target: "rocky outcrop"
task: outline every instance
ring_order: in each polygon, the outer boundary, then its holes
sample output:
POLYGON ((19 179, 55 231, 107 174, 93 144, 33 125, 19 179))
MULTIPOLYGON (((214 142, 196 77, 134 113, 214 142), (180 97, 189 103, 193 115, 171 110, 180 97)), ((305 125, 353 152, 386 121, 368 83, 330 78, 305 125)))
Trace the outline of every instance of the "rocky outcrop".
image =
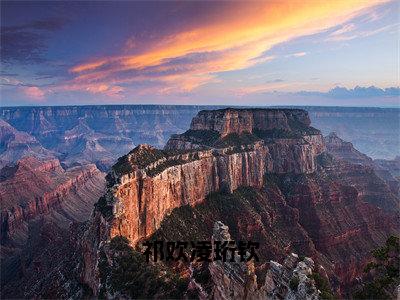
POLYGON ((1 220, 1 241, 3 242, 14 237, 23 226, 27 222, 39 216, 45 215, 57 210, 61 214, 67 219, 77 221, 83 221, 88 219, 91 212, 92 205, 98 198, 104 190, 104 175, 97 169, 95 165, 89 165, 64 170, 57 159, 41 161, 33 157, 25 157, 19 161, 16 165, 8 167, 2 169, 0 175, 1 179, 0 184, 0 202, 2 203, 1 220))
MULTIPOLYGON (((262 283, 256 274, 256 269, 253 261, 245 262, 240 262, 237 256, 234 263, 229 261, 231 257, 230 252, 228 252, 227 262, 218 261, 208 264, 210 275, 211 290, 209 294, 204 295, 204 298, 211 299, 269 299, 273 300, 278 299, 296 300, 305 299, 309 300, 314 299, 320 299, 321 292, 317 288, 313 278, 314 272, 314 261, 307 257, 300 259, 297 254, 292 253, 288 255, 282 264, 272 260, 268 262, 268 269, 262 283)), ((212 239, 216 241, 231 241, 232 239, 229 233, 229 228, 218 220, 213 227, 213 235, 212 239)), ((201 286, 199 290, 204 290, 201 286)))
MULTIPOLYGON (((184 206, 199 220, 185 223, 185 215, 174 217, 181 226, 167 232, 181 238, 190 227, 195 232, 208 226, 217 215, 235 226, 235 234, 246 238, 255 237, 264 241, 263 254, 277 260, 283 256, 286 250, 309 255, 318 260, 337 283, 337 292, 360 274, 373 248, 398 228, 394 214, 398 209, 396 201, 371 168, 338 160, 325 152, 325 144, 319 131, 311 127, 304 112, 286 110, 226 110, 201 112, 193 121, 191 129, 180 135, 173 135, 163 151, 146 145, 139 146, 118 161, 108 176, 108 191, 98 202, 84 241, 84 280, 97 294, 98 290, 98 248, 113 237, 123 235, 134 246, 141 240, 163 231, 163 223, 169 216, 184 206), (207 210, 209 198, 215 192, 227 192, 221 199, 207 210), (249 190, 239 191, 242 186, 247 186, 249 190), (261 121, 260 116, 273 119, 261 121), (220 208, 222 202, 228 209, 220 208), (236 210, 241 207, 242 214, 236 210)), ((295 266, 298 281, 302 283, 297 296, 293 290, 291 298, 306 294, 314 295, 314 290, 304 290, 310 283, 304 276, 309 266, 304 262, 295 266)), ((234 288, 235 281, 226 281, 222 268, 215 268, 213 273, 216 279, 227 282, 227 291, 214 291, 223 298, 224 293, 245 294, 244 290, 234 288)), ((270 285, 268 291, 277 297, 283 297, 277 292, 283 287, 270 285)), ((269 274, 273 281, 279 281, 274 274, 269 274)))
POLYGON ((190 128, 193 130, 205 130, 216 131, 223 137, 233 133, 241 134, 244 133, 254 133, 255 131, 278 130, 291 130, 290 122, 299 123, 305 126, 310 126, 311 122, 306 111, 298 109, 227 109, 207 111, 202 111, 192 120, 190 128))
MULTIPOLYGON (((112 217, 110 221, 110 236, 122 235, 127 237, 133 244, 142 238, 151 235, 160 226, 161 222, 174 208, 189 204, 193 206, 204 200, 211 192, 224 191, 232 192, 240 186, 262 187, 264 183, 264 174, 269 173, 310 173, 316 170, 315 158, 324 148, 321 135, 314 130, 312 135, 297 136, 291 139, 287 138, 272 138, 264 139, 254 136, 255 143, 247 144, 238 144, 229 140, 234 145, 221 148, 211 148, 194 151, 186 151, 180 148, 172 149, 171 144, 167 144, 166 150, 158 150, 149 146, 141 145, 119 160, 109 175, 110 188, 104 198, 105 203, 112 208, 112 217)), ((213 120, 221 114, 229 116, 222 120, 227 124, 231 114, 246 123, 249 119, 256 120, 255 124, 268 124, 269 128, 257 125, 258 130, 270 129, 273 123, 286 124, 288 133, 294 132, 288 124, 288 116, 306 126, 309 122, 305 111, 257 110, 226 110, 214 112, 201 112, 192 122, 192 130, 201 123, 198 119, 213 120)), ((237 134, 239 141, 243 132, 241 128, 235 127, 235 131, 231 128, 230 134, 237 134)), ((223 132, 217 139, 222 140, 226 137, 223 132)), ((217 125, 225 128, 229 125, 217 125)))
MULTIPOLYGON (((327 151, 337 159, 351 163, 365 166, 368 169, 362 168, 363 172, 369 169, 373 170, 374 173, 387 184, 388 188, 383 192, 380 190, 375 191, 376 195, 371 197, 379 197, 382 195, 387 195, 389 193, 388 189, 393 193, 393 197, 395 197, 399 194, 400 186, 400 181, 397 177, 400 173, 400 160, 374 160, 366 155, 355 149, 352 143, 343 140, 335 133, 331 133, 326 137, 324 138, 326 145, 327 151)), ((369 182, 366 187, 368 189, 369 182)))
POLYGON ((326 143, 327 151, 332 154, 336 157, 354 164, 360 164, 368 166, 373 166, 373 161, 371 158, 355 149, 352 143, 345 141, 338 137, 336 133, 333 132, 324 138, 326 143))

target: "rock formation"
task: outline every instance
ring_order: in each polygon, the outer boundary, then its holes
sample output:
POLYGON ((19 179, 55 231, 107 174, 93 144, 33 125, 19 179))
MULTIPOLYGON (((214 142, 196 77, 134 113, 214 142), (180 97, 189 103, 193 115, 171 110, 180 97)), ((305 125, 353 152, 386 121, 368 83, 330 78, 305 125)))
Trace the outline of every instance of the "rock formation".
MULTIPOLYGON (((400 170, 400 160, 374 160, 366 155, 355 149, 352 143, 343 140, 335 133, 331 133, 326 137, 324 138, 328 152, 338 159, 354 164, 362 165, 373 170, 375 174, 387 184, 394 197, 399 194, 400 188, 400 181, 398 177, 400 170)), ((376 191, 377 197, 381 195, 388 194, 387 192, 376 191)))
MULTIPOLYGON (((275 261, 269 261, 269 268, 265 276, 264 283, 259 286, 253 262, 223 262, 219 261, 211 263, 209 267, 212 284, 212 289, 210 295, 206 295, 211 299, 269 299, 273 300, 278 299, 302 299, 311 300, 320 299, 320 294, 312 277, 314 269, 314 261, 310 258, 306 257, 301 260, 297 254, 292 253, 287 256, 282 265, 275 261)), ((214 240, 227 241, 231 240, 228 227, 219 221, 214 224, 213 233, 214 240)))
MULTIPOLYGON (((324 266, 338 293, 342 293, 346 287, 362 270, 373 248, 382 243, 389 234, 399 230, 395 215, 398 211, 397 198, 387 190, 387 186, 367 167, 338 160, 325 152, 325 143, 319 131, 311 127, 307 113, 301 110, 263 109, 226 109, 214 111, 202 111, 193 120, 190 129, 183 134, 172 136, 162 151, 142 144, 120 159, 107 176, 108 190, 98 202, 84 239, 84 280, 97 295, 98 291, 98 248, 114 237, 123 236, 134 246, 142 240, 158 234, 168 238, 175 235, 181 238, 187 235, 187 228, 181 224, 191 225, 191 233, 198 232, 201 237, 208 231, 217 217, 233 226, 236 237, 253 237, 262 241, 262 254, 272 259, 283 258, 287 250, 311 256, 324 266), (218 201, 213 203, 213 193, 223 193, 218 201), (197 221, 186 221, 188 210, 197 221), (235 210, 240 207, 244 209, 242 213, 235 210), (178 215, 182 208, 187 213, 178 215), (169 220, 171 212, 175 217, 169 220), (180 226, 174 226, 174 219, 180 226), (217 203, 225 203, 223 208, 217 203)), ((262 270, 263 266, 256 266, 256 272, 262 270)), ((299 279, 305 286, 308 281, 299 279)), ((298 269, 304 270, 303 262, 298 269)), ((299 291, 304 294, 302 286, 299 291)))
MULTIPOLYGON (((224 190, 231 192, 241 186, 262 187, 265 180, 264 173, 292 173, 296 174, 311 173, 316 170, 315 160, 317 155, 323 151, 324 147, 321 134, 314 129, 310 129, 312 134, 303 134, 296 128, 289 127, 288 119, 308 129, 309 120, 305 112, 272 110, 223 110, 221 111, 201 112, 193 121, 189 133, 192 134, 198 130, 199 119, 205 119, 212 123, 218 123, 209 119, 219 118, 222 113, 227 124, 218 127, 227 128, 232 122, 238 124, 237 120, 258 119, 256 128, 261 136, 266 136, 268 130, 285 128, 282 134, 284 138, 270 139, 262 139, 257 136, 252 136, 253 143, 248 144, 246 140, 241 141, 242 126, 235 127, 237 131, 227 134, 224 128, 214 143, 223 143, 232 138, 238 139, 233 146, 226 145, 222 148, 215 148, 202 144, 197 145, 205 150, 187 151, 174 142, 168 142, 164 151, 144 145, 139 146, 118 161, 109 175, 109 182, 114 185, 108 190, 103 201, 112 207, 113 218, 110 222, 110 236, 122 235, 127 237, 132 243, 136 243, 139 239, 151 235, 160 225, 163 218, 175 208, 186 204, 195 205, 205 199, 207 195, 213 192, 224 190), (271 115, 273 120, 261 122, 262 118, 268 119, 271 115), (294 139, 287 139, 291 135, 295 135, 294 139), (177 149, 171 149, 172 145, 177 145, 177 149), (264 128, 262 124, 268 124, 264 128)), ((174 136, 174 140, 185 140, 191 142, 186 133, 180 137, 174 136)), ((248 127, 246 133, 252 135, 253 129, 248 127)))
POLYGON ((1 279, 2 297, 30 298, 40 294, 47 297, 63 297, 67 292, 63 291, 61 282, 67 283, 76 274, 75 287, 80 286, 77 279, 79 272, 74 273, 70 271, 76 267, 76 262, 79 258, 77 242, 82 234, 82 229, 76 224, 88 220, 93 209, 93 205, 104 192, 105 186, 104 173, 100 172, 93 164, 82 166, 78 166, 64 170, 57 159, 40 160, 30 156, 21 158, 15 165, 4 167, 0 172, 1 231, 0 231, 2 275, 1 279), (52 290, 52 283, 60 289, 55 294, 52 290), (44 281, 39 287, 35 281, 40 279, 44 281))
POLYGON ((6 122, 0 118, 0 169, 7 165, 17 161, 25 156, 32 156, 37 157, 42 159, 47 158, 55 158, 54 153, 46 149, 38 142, 36 138, 25 132, 19 131, 6 122))
MULTIPOLYGON (((97 105, 95 106, 34 107, 0 107, 0 118, 19 131, 32 137, 46 150, 50 152, 64 164, 70 166, 77 164, 95 163, 100 170, 107 171, 114 164, 117 158, 125 154, 136 145, 144 143, 163 148, 171 134, 181 133, 187 129, 193 117, 202 109, 218 109, 218 107, 184 106, 150 105, 97 105)), ((325 136, 335 130, 339 136, 353 143, 357 149, 375 159, 392 159, 399 154, 399 109, 326 107, 306 107, 314 126, 322 131, 325 136)), ((258 120, 271 120, 265 122, 274 122, 276 127, 282 129, 287 128, 288 117, 283 113, 272 112, 277 115, 258 120)), ((14 153, 18 150, 10 148, 10 152, 6 162, 15 162, 22 157, 14 153)), ((230 130, 242 121, 232 119, 226 130, 230 130)), ((257 126, 261 125, 256 117, 252 122, 257 126)), ((202 115, 195 126, 202 126, 201 121, 202 115)), ((288 119, 294 120, 298 117, 294 115, 288 119)), ((268 128, 269 124, 262 124, 263 128, 268 128)), ((28 147, 35 152, 36 146, 28 147)), ((301 110, 292 110, 295 115, 301 110)), ((0 145, 0 160, 3 149, 0 145)))
POLYGON ((354 164, 360 164, 368 166, 372 166, 373 162, 371 158, 355 149, 352 143, 345 141, 338 137, 336 133, 332 132, 327 136, 325 138, 326 146, 328 151, 336 157, 354 164))
POLYGON ((93 203, 103 191, 104 183, 103 174, 93 165, 87 165, 83 167, 76 167, 66 170, 63 169, 57 159, 41 161, 33 157, 25 157, 14 166, 7 167, 2 169, 0 175, 3 179, 0 182, 0 200, 2 204, 1 221, 1 241, 13 238, 17 231, 23 227, 23 224, 36 217, 57 210, 65 217, 70 220, 79 221, 87 220, 90 215, 93 203))

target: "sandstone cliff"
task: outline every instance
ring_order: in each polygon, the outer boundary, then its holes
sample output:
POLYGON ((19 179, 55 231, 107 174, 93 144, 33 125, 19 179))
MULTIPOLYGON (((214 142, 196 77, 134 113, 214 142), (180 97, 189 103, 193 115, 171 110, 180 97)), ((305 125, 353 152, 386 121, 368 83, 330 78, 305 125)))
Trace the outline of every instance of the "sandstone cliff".
POLYGON ((108 191, 103 201, 112 207, 112 218, 110 222, 110 236, 125 235, 132 243, 136 243, 139 239, 150 235, 159 227, 161 222, 174 208, 188 204, 193 206, 204 200, 207 195, 213 192, 225 190, 231 192, 240 186, 263 187, 265 173, 313 173, 316 169, 315 158, 324 148, 322 137, 316 129, 310 129, 313 134, 307 135, 309 120, 305 111, 255 110, 223 110, 221 111, 201 112, 193 121, 190 133, 197 130, 198 119, 204 119, 211 123, 216 123, 222 112, 224 125, 217 125, 223 129, 238 123, 229 130, 221 129, 216 143, 224 141, 224 148, 215 148, 208 146, 205 150, 187 151, 180 149, 172 149, 171 143, 167 143, 166 150, 158 150, 149 146, 139 146, 118 161, 109 175, 109 180, 113 185, 108 191), (241 133, 251 134, 254 128, 259 131, 285 128, 283 138, 251 136, 253 143, 247 145, 246 140, 241 140, 241 133), (304 131, 297 131, 289 126, 288 118, 300 123, 304 131), (248 122, 257 125, 248 126, 248 122), (237 141, 231 141, 233 135, 237 141), (244 132, 242 126, 247 126, 244 132), (294 138, 287 138, 293 134, 294 138))
POLYGON ((234 229, 235 237, 254 238, 261 241, 263 255, 271 259, 284 258, 286 250, 309 255, 325 267, 338 293, 361 272, 369 256, 369 251, 384 241, 387 236, 398 229, 394 212, 398 209, 395 198, 387 190, 384 183, 367 167, 338 161, 325 152, 325 143, 319 131, 311 127, 306 111, 297 110, 226 109, 215 111, 202 111, 194 118, 190 129, 182 135, 173 135, 162 151, 146 145, 139 146, 118 161, 107 177, 108 191, 98 202, 84 239, 84 280, 97 295, 99 289, 98 251, 113 237, 124 236, 134 247, 141 240, 160 234, 169 240, 176 235, 178 240, 190 233, 189 240, 195 232, 202 238, 217 217, 234 229), (214 192, 224 194, 217 202, 210 201, 214 192), (186 222, 187 215, 192 213, 192 220, 186 222), (250 190, 240 190, 241 186, 247 186, 250 190), (176 213, 172 219, 167 216, 176 213), (179 216, 179 211, 187 212, 179 216))

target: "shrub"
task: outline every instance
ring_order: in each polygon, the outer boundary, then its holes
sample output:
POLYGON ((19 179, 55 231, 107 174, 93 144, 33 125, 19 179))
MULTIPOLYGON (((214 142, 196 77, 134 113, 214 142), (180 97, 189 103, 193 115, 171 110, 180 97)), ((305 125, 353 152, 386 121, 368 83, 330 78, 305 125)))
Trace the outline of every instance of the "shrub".
POLYGON ((298 287, 300 281, 298 277, 293 276, 290 280, 289 285, 290 289, 294 291, 297 291, 298 287))
POLYGON ((103 250, 100 254, 99 265, 100 281, 102 285, 100 292, 100 298, 104 298, 107 291, 112 294, 119 294, 127 296, 130 298, 153 298, 157 295, 168 298, 182 298, 188 286, 188 280, 182 278, 168 270, 161 271, 159 268, 146 262, 145 257, 140 253, 131 248, 128 241, 125 237, 119 236, 111 240, 108 253, 111 259, 111 264, 108 259, 103 250))
POLYGON ((111 217, 113 212, 112 211, 112 205, 109 205, 105 196, 101 196, 97 203, 95 203, 95 207, 103 216, 106 219, 111 217))

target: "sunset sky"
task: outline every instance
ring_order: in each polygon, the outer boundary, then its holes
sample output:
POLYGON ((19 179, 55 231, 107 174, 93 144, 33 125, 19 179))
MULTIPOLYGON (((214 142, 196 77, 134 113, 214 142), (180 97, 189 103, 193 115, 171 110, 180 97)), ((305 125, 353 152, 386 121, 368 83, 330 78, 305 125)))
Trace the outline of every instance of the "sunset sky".
POLYGON ((102 1, 44 2, 1 1, 1 105, 133 104, 215 104, 238 105, 322 105, 355 106, 397 106, 399 102, 398 74, 399 6, 399 1, 359 1, 355 0, 318 1, 274 0, 276 1, 218 2, 140 2, 128 1, 106 2, 102 1))

